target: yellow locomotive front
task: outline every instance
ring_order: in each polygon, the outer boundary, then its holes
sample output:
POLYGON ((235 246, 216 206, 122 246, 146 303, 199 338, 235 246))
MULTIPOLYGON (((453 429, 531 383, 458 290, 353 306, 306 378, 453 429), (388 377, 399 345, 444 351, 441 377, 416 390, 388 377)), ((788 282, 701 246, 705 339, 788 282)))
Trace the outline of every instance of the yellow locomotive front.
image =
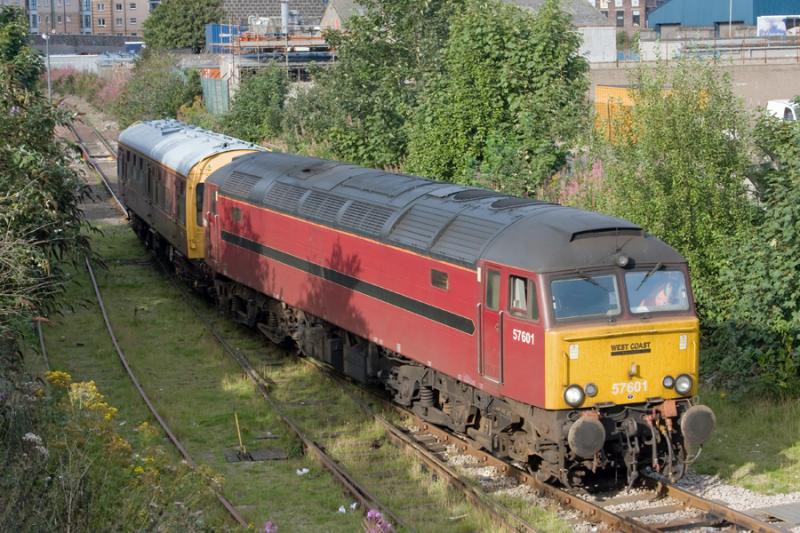
POLYGON ((550 323, 546 335, 545 364, 548 380, 545 393, 545 409, 572 411, 563 431, 572 455, 572 473, 568 476, 573 482, 597 468, 598 462, 613 461, 615 467, 626 470, 629 484, 644 467, 674 478, 681 476, 690 457, 710 435, 714 425, 714 416, 710 409, 696 404, 699 363, 699 324, 695 313, 685 264, 631 265, 626 256, 620 256, 614 268, 571 271, 551 274, 546 281, 551 308, 550 323))

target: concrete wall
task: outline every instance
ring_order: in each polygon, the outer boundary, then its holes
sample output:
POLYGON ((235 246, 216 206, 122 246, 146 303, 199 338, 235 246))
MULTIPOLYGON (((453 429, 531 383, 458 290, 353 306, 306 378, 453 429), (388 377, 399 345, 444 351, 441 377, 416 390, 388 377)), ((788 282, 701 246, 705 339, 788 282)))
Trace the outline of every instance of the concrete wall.
POLYGON ((582 27, 578 29, 583 38, 580 53, 586 57, 591 63, 616 61, 617 50, 616 49, 616 27, 582 27))
MULTIPOLYGON (((731 74, 733 90, 736 96, 742 99, 746 107, 753 110, 759 107, 765 107, 768 100, 792 98, 800 94, 800 63, 779 64, 769 63, 767 64, 730 65, 721 65, 720 69, 731 74)), ((595 89, 596 85, 624 86, 629 85, 629 73, 630 65, 623 65, 618 67, 610 65, 593 65, 590 74, 591 83, 590 98, 593 102, 595 98, 595 89)))

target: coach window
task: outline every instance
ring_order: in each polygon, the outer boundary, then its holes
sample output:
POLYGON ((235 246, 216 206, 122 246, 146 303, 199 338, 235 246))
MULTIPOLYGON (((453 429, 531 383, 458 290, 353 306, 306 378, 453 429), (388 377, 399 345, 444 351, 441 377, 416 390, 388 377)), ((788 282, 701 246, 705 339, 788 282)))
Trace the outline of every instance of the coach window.
POLYGON ((535 286, 532 281, 525 278, 511 275, 509 279, 509 298, 508 309, 511 314, 516 317, 535 320, 538 320, 538 308, 536 304, 535 293, 535 286))
POLYGON ((488 273, 486 293, 486 305, 488 309, 493 310, 499 309, 500 291, 500 273, 489 269, 488 273))
MULTIPOLYGON (((203 205, 204 187, 204 183, 199 183, 196 187, 196 196, 195 200, 196 212, 196 222, 197 226, 203 226, 203 205)), ((212 211, 215 212, 216 208, 215 201, 212 205, 212 211)))
POLYGON ((175 193, 178 223, 185 226, 185 215, 186 211, 185 206, 185 181, 176 178, 175 182, 176 184, 175 193))

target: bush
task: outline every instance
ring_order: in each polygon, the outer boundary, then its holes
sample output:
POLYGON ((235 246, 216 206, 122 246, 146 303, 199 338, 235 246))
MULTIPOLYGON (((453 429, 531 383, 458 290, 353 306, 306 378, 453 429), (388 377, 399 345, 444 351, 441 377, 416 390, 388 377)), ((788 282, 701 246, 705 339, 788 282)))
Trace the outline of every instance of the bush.
POLYGON ((741 104, 733 94, 730 79, 709 63, 690 58, 669 66, 663 63, 653 68, 642 67, 633 74, 633 106, 613 117, 613 136, 606 145, 601 144, 597 154, 603 162, 605 175, 604 194, 594 197, 603 211, 633 221, 674 247, 687 258, 692 274, 694 292, 702 319, 713 321, 719 305, 716 300, 729 298, 720 282, 720 269, 736 236, 749 231, 756 214, 746 195, 745 180, 750 170, 747 118, 741 104))
POLYGON ((288 79, 285 70, 275 65, 271 65, 244 80, 234 98, 229 113, 223 118, 223 125, 225 132, 235 137, 255 143, 277 136, 281 133, 283 108, 288 88, 288 79))
POLYGON ((126 127, 136 121, 174 117, 178 109, 184 105, 191 105, 195 97, 202 93, 198 74, 194 72, 186 73, 178 69, 176 59, 168 54, 149 52, 136 61, 131 78, 122 90, 118 100, 111 109, 121 127, 126 127))
POLYGON ((763 208, 763 221, 754 229, 737 240, 721 270, 721 284, 727 297, 718 301, 718 323, 708 331, 709 349, 704 363, 724 385, 733 388, 756 388, 762 393, 784 395, 800 393, 800 125, 795 122, 784 122, 772 117, 766 117, 759 120, 755 130, 755 140, 763 163, 761 171, 752 180, 757 183, 763 208))
POLYGON ((451 20, 449 37, 444 48, 441 71, 429 77, 409 129, 410 138, 408 168, 411 172, 464 183, 477 183, 514 194, 532 197, 540 185, 565 163, 577 135, 588 123, 589 113, 586 100, 588 62, 579 54, 581 36, 573 29, 568 15, 561 10, 557 0, 546 0, 535 14, 498 1, 475 0, 467 3, 451 20))

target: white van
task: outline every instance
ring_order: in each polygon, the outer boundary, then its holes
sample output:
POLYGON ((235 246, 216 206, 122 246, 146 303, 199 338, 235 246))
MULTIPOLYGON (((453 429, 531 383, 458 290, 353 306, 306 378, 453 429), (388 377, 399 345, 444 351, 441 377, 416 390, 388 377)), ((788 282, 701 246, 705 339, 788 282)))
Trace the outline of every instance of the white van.
POLYGON ((778 100, 769 100, 767 106, 767 112, 771 115, 786 121, 794 121, 798 120, 800 114, 800 110, 793 100, 785 99, 778 100))

